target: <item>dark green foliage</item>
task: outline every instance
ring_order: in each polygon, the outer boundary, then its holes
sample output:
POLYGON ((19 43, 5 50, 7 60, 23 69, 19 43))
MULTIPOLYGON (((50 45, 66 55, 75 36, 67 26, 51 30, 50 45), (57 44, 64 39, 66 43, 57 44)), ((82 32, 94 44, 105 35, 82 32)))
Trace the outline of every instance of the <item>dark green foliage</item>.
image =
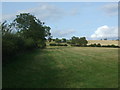
POLYGON ((51 35, 50 30, 51 28, 49 27, 44 25, 44 23, 43 23, 38 19, 32 15, 28 13, 22 13, 24 14, 17 15, 16 19, 10 24, 6 24, 8 23, 6 21, 1 24, 2 30, 2 42, 3 46, 2 44, 3 59, 7 59, 11 57, 16 55, 18 53, 25 52, 23 51, 29 50, 33 50, 35 48, 45 48, 46 46, 46 38, 44 38, 48 36, 50 37, 51 35), (13 32, 14 30, 14 34, 13 32))
POLYGON ((98 44, 94 43, 95 44, 87 45, 89 47, 110 47, 115 48, 119 48, 119 46, 113 45, 101 45, 99 42, 98 44))
POLYGON ((56 44, 54 43, 48 45, 52 46, 56 46, 56 44))
POLYGON ((104 40, 107 40, 107 38, 104 38, 104 40))
POLYGON ((102 47, 109 47, 116 48, 120 48, 119 46, 113 45, 102 45, 102 47))
POLYGON ((30 50, 34 48, 35 48, 35 44, 33 39, 32 38, 28 38, 24 40, 24 47, 26 50, 30 50))
POLYGON ((51 39, 54 41, 55 41, 55 39, 51 39))
POLYGON ((39 47, 39 44, 41 44, 40 48, 41 47, 46 47, 41 45, 46 45, 41 43, 45 43, 46 39, 45 41, 45 37, 49 36, 50 38, 51 35, 50 30, 51 28, 47 26, 44 26, 44 23, 43 23, 38 19, 32 15, 28 13, 24 13, 16 16, 18 17, 14 20, 13 25, 18 28, 16 29, 18 30, 20 35, 24 38, 32 38, 37 47, 39 47))
POLYGON ((56 43, 61 43, 61 40, 57 38, 55 40, 56 43))
POLYGON ((95 43, 87 46, 94 47, 101 47, 101 44, 99 43, 97 44, 95 43))
POLYGON ((62 42, 65 43, 66 41, 66 39, 64 38, 62 38, 62 42))
POLYGON ((69 46, 66 44, 58 44, 52 43, 54 44, 48 44, 51 46, 69 46))
POLYGON ((94 44, 88 45, 88 46, 92 47, 96 47, 97 45, 95 42, 94 44))
POLYGON ((101 44, 99 43, 98 42, 97 47, 101 47, 101 44))
POLYGON ((55 46, 69 46, 66 44, 58 44, 55 46))
POLYGON ((80 42, 81 47, 82 46, 86 46, 88 42, 85 37, 81 37, 79 40, 80 42))
POLYGON ((71 44, 71 40, 67 40, 67 42, 66 40, 67 44, 71 44))
POLYGON ((5 34, 2 38, 2 51, 3 59, 11 57, 15 55, 21 51, 23 51, 24 46, 24 42, 22 38, 17 36, 16 34, 8 33, 10 34, 5 34))
POLYGON ((85 37, 81 37, 81 38, 73 36, 71 40, 71 45, 74 46, 87 46, 88 41, 87 41, 85 37))

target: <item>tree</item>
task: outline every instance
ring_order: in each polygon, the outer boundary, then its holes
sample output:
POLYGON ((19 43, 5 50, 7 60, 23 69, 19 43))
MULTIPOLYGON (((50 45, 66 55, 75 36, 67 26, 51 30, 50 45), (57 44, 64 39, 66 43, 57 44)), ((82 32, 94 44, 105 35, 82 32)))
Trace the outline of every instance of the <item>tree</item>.
POLYGON ((36 19, 36 17, 28 13, 22 13, 24 14, 17 15, 17 16, 13 22, 9 24, 5 20, 0 26, 2 28, 0 28, 2 32, 2 55, 4 60, 9 60, 8 58, 12 57, 16 55, 18 53, 24 52, 26 50, 31 50, 38 47, 43 48, 46 46, 46 37, 51 36, 50 29, 52 29, 48 26, 45 26, 43 22, 42 22, 38 19, 36 19), (12 32, 15 31, 14 33, 12 32))
POLYGON ((104 38, 104 40, 107 40, 107 38, 104 38))
POLYGON ((56 43, 61 43, 61 40, 57 38, 55 40, 56 43))
POLYGON ((80 42, 79 41, 79 37, 77 37, 73 36, 71 40, 71 43, 74 44, 79 44, 80 42))
POLYGON ((66 41, 66 39, 64 38, 62 38, 62 42, 65 43, 66 41))
POLYGON ((73 36, 71 40, 71 43, 78 46, 86 46, 88 42, 85 37, 81 37, 81 38, 73 36))
POLYGON ((18 34, 24 38, 29 39, 29 38, 33 39, 34 42, 36 47, 44 48, 45 46, 45 44, 46 38, 44 38, 51 35, 50 30, 51 28, 47 26, 45 26, 43 22, 42 22, 34 16, 29 13, 23 13, 19 15, 17 15, 17 16, 15 20, 14 20, 12 24, 15 26, 18 31, 18 34))
POLYGON ((81 46, 86 46, 88 42, 85 37, 81 37, 79 41, 81 46))

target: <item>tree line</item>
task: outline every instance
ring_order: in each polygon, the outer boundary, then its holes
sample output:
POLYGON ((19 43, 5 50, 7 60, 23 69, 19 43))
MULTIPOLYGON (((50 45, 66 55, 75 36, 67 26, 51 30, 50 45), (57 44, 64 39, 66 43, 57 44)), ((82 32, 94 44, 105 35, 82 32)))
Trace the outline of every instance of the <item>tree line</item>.
POLYGON ((50 44, 50 46, 67 46, 67 44, 70 44, 71 46, 87 46, 88 41, 86 40, 86 37, 75 37, 75 36, 72 37, 72 36, 70 40, 67 40, 66 38, 58 39, 58 38, 54 39, 51 38, 50 41, 48 40, 49 42, 54 41, 55 43, 52 44, 50 44), (67 44, 60 44, 60 43, 67 43, 67 44), (56 44, 55 43, 56 43, 56 44))
POLYGON ((101 45, 100 43, 96 43, 90 44, 88 46, 88 39, 87 41, 86 37, 78 37, 72 36, 74 37, 70 37, 72 38, 68 40, 66 38, 58 39, 60 38, 52 39, 51 37, 50 41, 48 39, 49 42, 54 41, 56 43, 51 43, 48 45, 53 46, 68 46, 68 44, 72 46, 83 47, 109 47, 116 48, 120 48, 120 46, 117 46, 113 44, 111 45, 101 45))

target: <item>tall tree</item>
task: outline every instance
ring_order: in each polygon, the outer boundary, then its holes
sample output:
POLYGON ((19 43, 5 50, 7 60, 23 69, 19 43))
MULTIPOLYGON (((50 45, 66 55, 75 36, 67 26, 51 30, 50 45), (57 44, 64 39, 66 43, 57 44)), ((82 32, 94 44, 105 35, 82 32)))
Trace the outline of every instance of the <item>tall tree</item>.
POLYGON ((45 47, 45 41, 46 39, 44 38, 51 35, 50 31, 50 27, 44 25, 44 22, 42 22, 34 16, 29 13, 23 13, 19 15, 18 14, 15 20, 13 22, 14 27, 15 26, 18 31, 18 32, 20 35, 21 36, 24 38, 28 38, 26 39, 30 38, 33 39, 36 45, 36 47, 41 47, 41 48, 45 47))

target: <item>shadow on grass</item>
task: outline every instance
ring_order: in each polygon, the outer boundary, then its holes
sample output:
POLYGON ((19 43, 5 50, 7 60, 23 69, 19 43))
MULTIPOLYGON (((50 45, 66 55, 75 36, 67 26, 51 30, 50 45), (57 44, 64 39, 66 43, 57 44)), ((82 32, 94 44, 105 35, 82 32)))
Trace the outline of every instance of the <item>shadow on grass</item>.
POLYGON ((14 62, 10 63, 3 67, 3 88, 63 88, 67 87, 67 85, 70 79, 71 76, 72 78, 72 74, 68 73, 67 72, 65 69, 60 69, 62 68, 57 67, 54 57, 50 56, 49 53, 51 52, 44 50, 36 50, 36 51, 28 53, 28 54, 21 55, 15 58, 14 62))

